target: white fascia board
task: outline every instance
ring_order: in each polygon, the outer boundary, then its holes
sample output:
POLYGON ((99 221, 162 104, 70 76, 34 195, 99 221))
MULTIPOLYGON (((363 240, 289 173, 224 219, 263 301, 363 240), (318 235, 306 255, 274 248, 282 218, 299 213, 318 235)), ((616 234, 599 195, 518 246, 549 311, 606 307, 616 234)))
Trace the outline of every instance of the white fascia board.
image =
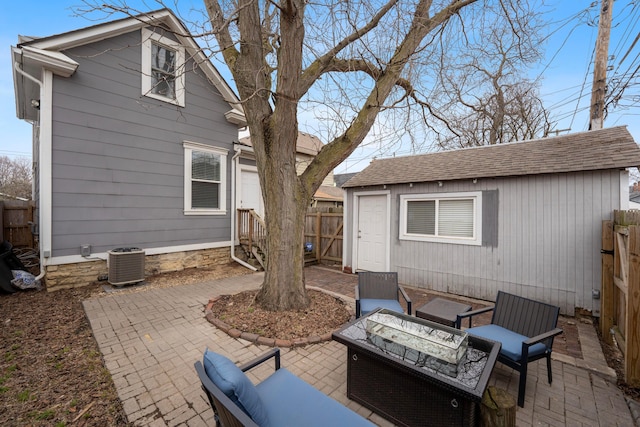
MULTIPOLYGON (((170 10, 165 9, 152 12, 134 17, 123 18, 119 20, 96 25, 80 29, 57 35, 36 39, 24 44, 44 50, 65 50, 124 34, 135 30, 147 25, 154 25, 164 22, 171 14, 170 10)), ((183 27, 179 27, 175 30, 182 31, 183 27)))
POLYGON ((239 152, 240 157, 247 159, 250 159, 255 160, 255 153, 253 147, 244 145, 242 144, 234 143, 234 150, 237 154, 239 152))
POLYGON ((240 111, 235 108, 225 113, 225 118, 231 123, 243 127, 247 126, 246 118, 243 112, 240 111))
POLYGON ((78 63, 62 53, 55 51, 48 51, 28 46, 24 46, 22 49, 22 53, 23 63, 28 62, 36 66, 41 66, 51 71, 55 74, 64 77, 69 77, 75 73, 79 65, 78 63))

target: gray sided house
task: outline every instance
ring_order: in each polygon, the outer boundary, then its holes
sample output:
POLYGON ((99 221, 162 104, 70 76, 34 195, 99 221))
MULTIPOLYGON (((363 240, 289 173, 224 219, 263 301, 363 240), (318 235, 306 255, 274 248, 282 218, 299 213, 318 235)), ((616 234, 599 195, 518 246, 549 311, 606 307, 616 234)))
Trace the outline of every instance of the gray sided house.
POLYGON ((44 38, 22 37, 12 51, 17 117, 33 124, 34 198, 37 203, 36 230, 48 288, 80 286, 106 273, 106 256, 113 248, 134 247, 145 249, 147 274, 210 264, 213 259, 228 262, 232 240, 232 168, 233 144, 245 119, 235 94, 191 38, 187 37, 188 31, 171 11, 164 9, 135 17, 123 19, 44 38))
POLYGON ((561 306, 562 313, 572 315, 576 309, 585 309, 598 316, 600 308, 597 292, 601 286, 601 225, 603 220, 612 219, 613 209, 628 209, 628 168, 640 166, 640 150, 625 126, 529 141, 373 161, 369 166, 346 183, 344 257, 343 263, 346 270, 397 271, 402 283, 433 290, 494 301, 498 289, 561 306))

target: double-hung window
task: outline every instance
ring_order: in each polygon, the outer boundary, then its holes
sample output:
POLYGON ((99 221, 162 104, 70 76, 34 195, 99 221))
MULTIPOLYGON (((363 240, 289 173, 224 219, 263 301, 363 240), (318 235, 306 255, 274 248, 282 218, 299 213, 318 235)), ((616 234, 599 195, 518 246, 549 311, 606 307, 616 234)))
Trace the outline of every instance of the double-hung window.
POLYGON ((185 157, 184 212, 188 215, 226 214, 226 190, 227 150, 191 142, 183 142, 185 157))
POLYGON ((185 57, 184 48, 177 42, 147 29, 142 29, 142 95, 174 104, 184 106, 185 93, 184 86, 184 67, 185 57))
POLYGON ((401 195, 400 223, 399 238, 403 240, 412 240, 477 245, 481 244, 481 221, 482 203, 481 192, 466 192, 460 193, 401 195))

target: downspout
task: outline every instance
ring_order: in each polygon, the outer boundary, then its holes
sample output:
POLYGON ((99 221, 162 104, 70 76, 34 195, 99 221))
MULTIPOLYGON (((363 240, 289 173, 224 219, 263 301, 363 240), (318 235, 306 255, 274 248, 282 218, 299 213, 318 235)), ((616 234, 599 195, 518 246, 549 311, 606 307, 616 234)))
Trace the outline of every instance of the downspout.
POLYGON ((232 178, 231 187, 232 200, 231 219, 231 245, 230 252, 232 260, 233 260, 246 267, 253 271, 257 271, 257 268, 249 264, 235 256, 235 239, 236 221, 237 217, 236 212, 236 194, 235 190, 236 178, 236 163, 241 153, 241 149, 237 148, 233 157, 232 158, 232 169, 231 174, 232 178))
MULTIPOLYGON (((16 61, 14 61, 14 69, 17 73, 30 80, 39 86, 40 90, 42 90, 42 82, 24 71, 20 67, 19 63, 16 61)), ((38 281, 45 277, 46 272, 45 263, 45 259, 43 256, 43 251, 39 251, 40 258, 39 263, 40 261, 40 271, 39 275, 34 278, 38 281)), ((38 144, 40 144, 40 139, 38 136, 38 144)))

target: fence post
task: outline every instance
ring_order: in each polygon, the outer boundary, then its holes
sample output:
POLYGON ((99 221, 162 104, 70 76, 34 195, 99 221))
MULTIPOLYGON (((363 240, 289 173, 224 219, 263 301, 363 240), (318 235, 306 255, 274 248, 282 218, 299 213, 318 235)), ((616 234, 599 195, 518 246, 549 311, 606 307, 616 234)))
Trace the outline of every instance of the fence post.
POLYGON ((4 235, 4 202, 0 200, 0 242, 2 242, 5 240, 4 235))
POLYGON ((629 226, 629 254, 628 285, 626 299, 625 341, 626 349, 624 353, 626 383, 632 387, 640 387, 640 226, 629 226))
POLYGON ((321 240, 322 232, 322 213, 317 211, 316 216, 316 258, 317 262, 321 262, 321 244, 322 238, 321 240))
POLYGON ((601 253, 602 271, 602 285, 601 306, 600 329, 601 335, 606 343, 613 345, 613 341, 610 330, 614 324, 614 289, 613 274, 614 276, 613 265, 614 257, 613 252, 614 248, 613 231, 613 220, 602 221, 602 249, 601 253))

